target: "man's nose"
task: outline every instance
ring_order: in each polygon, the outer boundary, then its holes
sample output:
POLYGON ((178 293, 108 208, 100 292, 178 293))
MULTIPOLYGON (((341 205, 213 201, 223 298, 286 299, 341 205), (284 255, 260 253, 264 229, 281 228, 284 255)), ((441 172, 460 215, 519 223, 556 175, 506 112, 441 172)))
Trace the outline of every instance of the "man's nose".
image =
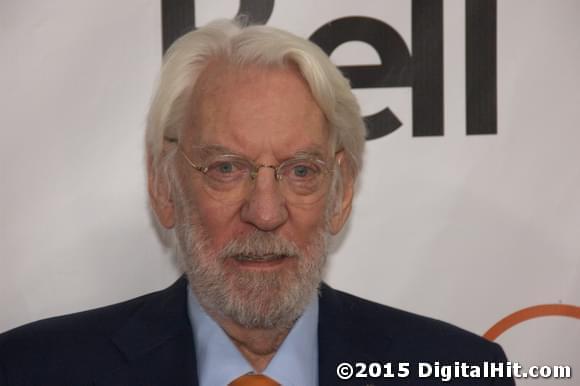
POLYGON ((286 205, 286 201, 280 190, 279 182, 275 178, 274 169, 267 167, 262 167, 258 172, 254 179, 252 188, 249 193, 241 212, 242 220, 253 225, 257 228, 264 231, 272 231, 283 225, 288 220, 288 213, 286 205))

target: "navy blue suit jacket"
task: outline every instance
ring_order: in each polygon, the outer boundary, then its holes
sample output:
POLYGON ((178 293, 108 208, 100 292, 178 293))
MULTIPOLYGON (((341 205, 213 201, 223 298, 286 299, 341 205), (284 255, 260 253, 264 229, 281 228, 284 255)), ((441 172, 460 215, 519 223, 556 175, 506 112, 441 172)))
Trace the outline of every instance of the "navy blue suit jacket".
MULTIPOLYGON (((146 386, 197 386, 197 371, 192 331, 187 314, 186 279, 181 278, 169 288, 122 303, 86 312, 39 321, 10 331, 0 335, 0 386, 39 386, 146 386)), ((420 385, 443 384, 439 379, 430 378, 416 379, 415 364, 421 361, 447 363, 460 362, 504 361, 505 357, 500 347, 475 335, 447 324, 363 300, 323 285, 321 289, 319 316, 319 385, 394 385, 405 384, 420 385), (344 382, 336 376, 336 365, 343 362, 393 363, 393 370, 397 369, 397 363, 410 362, 410 375, 406 378, 355 378, 344 382)), ((450 385, 513 385, 512 379, 462 379, 450 385)))

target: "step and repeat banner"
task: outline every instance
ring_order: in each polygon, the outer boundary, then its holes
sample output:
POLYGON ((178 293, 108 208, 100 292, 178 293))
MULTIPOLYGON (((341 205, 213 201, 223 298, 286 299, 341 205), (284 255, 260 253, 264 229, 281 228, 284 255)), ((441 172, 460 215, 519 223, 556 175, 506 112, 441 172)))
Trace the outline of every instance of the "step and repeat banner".
MULTIPOLYGON (((385 304, 450 322, 501 343, 511 360, 524 365, 567 365, 580 373, 580 37, 580 2, 573 0, 538 1, 522 0, 322 0, 312 1, 252 0, 134 0, 130 1, 28 0, 0 3, 0 113, 1 157, 0 332, 40 318, 106 305, 167 286, 179 275, 173 260, 156 239, 147 210, 143 142, 145 117, 164 49, 181 34, 217 18, 229 18, 243 14, 253 22, 283 28, 318 43, 350 79, 368 124, 367 153, 350 223, 334 241, 326 279, 334 287, 385 304)), ((518 384, 579 384, 577 379, 519 380, 518 384)))

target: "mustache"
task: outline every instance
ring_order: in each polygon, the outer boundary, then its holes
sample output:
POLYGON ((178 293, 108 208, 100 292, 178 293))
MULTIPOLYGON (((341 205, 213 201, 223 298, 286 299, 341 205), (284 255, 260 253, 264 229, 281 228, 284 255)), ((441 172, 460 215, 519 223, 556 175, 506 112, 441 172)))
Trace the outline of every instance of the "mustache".
POLYGON ((277 235, 267 232, 263 232, 258 230, 239 238, 234 239, 224 246, 218 254, 218 258, 221 262, 229 258, 243 256, 250 258, 268 257, 273 258, 280 256, 290 256, 302 258, 303 254, 295 243, 277 235))

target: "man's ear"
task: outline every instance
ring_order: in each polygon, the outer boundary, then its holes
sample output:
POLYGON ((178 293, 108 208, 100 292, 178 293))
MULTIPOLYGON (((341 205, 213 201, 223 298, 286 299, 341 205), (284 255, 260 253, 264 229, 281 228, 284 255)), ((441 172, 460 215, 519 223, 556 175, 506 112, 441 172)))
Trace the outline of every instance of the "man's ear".
POLYGON ((354 177, 346 159, 343 150, 337 156, 338 169, 337 170, 340 174, 341 182, 340 180, 341 188, 337 190, 337 195, 335 198, 334 208, 330 218, 329 227, 329 231, 334 235, 340 232, 349 217, 352 207, 352 203, 354 191, 354 177))
POLYGON ((168 174, 154 168, 152 155, 148 153, 147 160, 148 184, 148 190, 151 206, 160 224, 167 229, 173 228, 175 224, 175 216, 174 218, 175 209, 171 189, 171 185, 167 175, 168 174))

